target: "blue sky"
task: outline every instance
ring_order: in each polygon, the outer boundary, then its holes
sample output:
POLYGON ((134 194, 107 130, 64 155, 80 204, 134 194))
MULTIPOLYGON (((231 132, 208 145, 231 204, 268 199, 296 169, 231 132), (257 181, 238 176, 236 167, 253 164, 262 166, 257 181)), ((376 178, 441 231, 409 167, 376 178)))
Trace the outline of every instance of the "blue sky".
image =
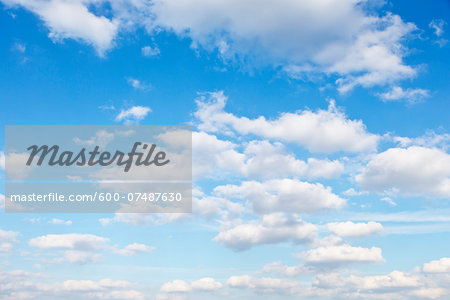
MULTIPOLYGON (((448 26, 450 10, 449 1, 284 1, 193 1, 2 0, 0 15, 1 44, 0 93, 2 125, 95 125, 141 124, 150 125, 193 125, 193 164, 194 189, 193 214, 0 214, 0 280, 11 285, 0 286, 0 299, 200 299, 344 299, 445 299, 450 292, 450 230, 449 77, 448 26)), ((4 179, 4 131, 0 131, 0 165, 4 179)))

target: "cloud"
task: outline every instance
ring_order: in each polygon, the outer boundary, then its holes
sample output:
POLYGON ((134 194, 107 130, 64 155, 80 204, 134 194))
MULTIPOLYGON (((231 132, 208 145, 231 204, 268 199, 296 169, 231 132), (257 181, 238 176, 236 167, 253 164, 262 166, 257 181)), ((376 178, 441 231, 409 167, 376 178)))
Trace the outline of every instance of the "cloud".
POLYGON ((295 294, 299 290, 300 286, 298 282, 290 279, 284 279, 269 277, 256 278, 249 275, 241 275, 239 276, 232 276, 226 281, 226 285, 233 288, 246 289, 254 290, 258 293, 262 293, 266 294, 268 293, 291 294, 295 294))
POLYGON ((450 273, 450 258, 444 257, 438 260, 434 260, 424 264, 422 270, 426 273, 450 273))
POLYGON ((398 86, 393 86, 391 90, 384 93, 378 94, 378 95, 382 100, 387 102, 389 101, 406 100, 411 103, 417 102, 429 97, 430 97, 430 93, 429 90, 422 89, 418 88, 409 88, 405 90, 402 87, 398 86))
POLYGON ((380 199, 382 201, 387 203, 392 206, 397 206, 397 203, 392 200, 392 199, 388 197, 384 197, 380 199))
POLYGON ((68 226, 72 225, 72 221, 71 220, 67 220, 67 221, 55 218, 51 219, 48 223, 50 224, 59 225, 64 225, 68 226))
POLYGON ((161 292, 170 293, 190 292, 192 290, 190 286, 185 281, 181 280, 175 280, 171 282, 164 283, 160 289, 161 292))
POLYGON ((59 257, 53 260, 53 263, 60 263, 67 262, 75 264, 85 264, 98 262, 102 260, 103 256, 96 252, 107 247, 107 243, 109 239, 90 234, 51 234, 29 239, 29 245, 43 250, 50 250, 54 249, 59 250, 65 250, 59 254, 59 257))
POLYGON ((155 247, 146 245, 144 244, 133 243, 133 244, 128 245, 121 249, 116 250, 116 253, 123 256, 133 256, 138 253, 147 253, 152 251, 156 248, 155 247))
POLYGON ((361 191, 357 191, 353 188, 351 188, 347 190, 342 193, 343 195, 351 197, 358 196, 360 196, 368 194, 367 192, 361 191))
POLYGON ((142 55, 146 57, 156 56, 160 54, 160 49, 156 46, 153 47, 149 46, 145 46, 141 48, 142 55))
POLYGON ((39 248, 40 249, 70 249, 75 250, 86 251, 97 250, 103 247, 109 240, 109 239, 90 234, 77 234, 74 233, 70 234, 51 234, 42 236, 35 238, 30 239, 29 244, 30 246, 39 248))
POLYGON ((404 22, 399 16, 388 12, 384 15, 379 15, 368 5, 364 1, 336 0, 327 1, 326 5, 315 1, 295 1, 285 0, 276 2, 249 0, 244 2, 236 0, 230 1, 218 1, 196 0, 188 3, 175 0, 160 0, 154 2, 152 9, 155 17, 153 21, 154 28, 170 31, 182 37, 189 37, 192 41, 192 47, 217 52, 220 57, 226 61, 248 62, 253 67, 269 65, 282 68, 292 77, 302 77, 304 73, 330 74, 338 77, 337 82, 341 91, 345 92, 357 85, 368 86, 388 84, 406 78, 410 78, 416 75, 416 70, 402 61, 407 52, 403 43, 416 28, 414 24, 404 22))
POLYGON ((300 253, 299 257, 302 257, 306 264, 317 265, 329 267, 334 267, 357 263, 366 263, 383 262, 384 260, 381 253, 381 249, 376 247, 369 248, 355 247, 348 245, 342 245, 338 246, 329 246, 313 249, 300 253))
POLYGON ((26 45, 22 43, 14 43, 12 47, 11 48, 12 51, 16 51, 21 53, 25 53, 26 49, 26 45))
POLYGON ((274 263, 267 264, 259 271, 256 273, 277 273, 281 276, 293 277, 306 274, 309 274, 313 272, 313 268, 310 266, 296 265, 298 266, 287 266, 283 265, 279 262, 272 262, 274 263))
POLYGON ((335 223, 327 223, 327 227, 329 231, 339 236, 344 237, 361 237, 371 235, 381 232, 383 230, 383 226, 379 223, 374 222, 362 223, 354 223, 350 221, 345 222, 335 223))
POLYGON ((137 122, 138 122, 144 119, 151 110, 149 107, 139 106, 134 106, 129 109, 125 110, 121 110, 119 114, 117 115, 115 120, 119 122, 119 121, 132 122, 130 123, 137 122))
POLYGON ((435 19, 437 20, 433 20, 429 23, 429 27, 433 29, 434 30, 434 34, 438 37, 441 37, 444 33, 444 27, 446 24, 446 22, 444 20, 440 19, 435 19))
MULTIPOLYGON (((391 84, 400 80, 416 76, 418 70, 402 61, 408 53, 405 43, 417 28, 414 24, 405 22, 397 15, 388 12, 379 15, 376 11, 381 5, 369 5, 361 0, 330 0, 324 5, 313 0, 303 1, 282 0, 277 2, 250 0, 215 1, 199 0, 185 2, 176 0, 136 1, 111 1, 79 0, 70 1, 58 0, 45 1, 35 0, 1 0, 9 7, 20 6, 38 15, 48 29, 50 38, 56 41, 71 38, 92 45, 100 56, 113 47, 119 33, 130 34, 143 27, 152 35, 165 31, 191 40, 191 47, 197 51, 215 52, 226 63, 244 63, 244 69, 271 66, 275 69, 281 69, 291 78, 328 77, 337 78, 336 82, 341 92, 346 92, 359 85, 366 87, 391 84)), ((145 55, 156 54, 158 48, 145 46, 141 52, 145 55)), ((436 20, 431 27, 440 28, 436 20)))
POLYGON ((289 218, 281 214, 264 215, 260 220, 249 222, 251 223, 238 225, 230 229, 220 232, 213 240, 236 251, 240 251, 247 250, 254 246, 265 244, 272 244, 290 241, 297 243, 307 243, 312 241, 316 236, 317 229, 315 225, 303 221, 297 218, 289 218))
POLYGON ((66 39, 74 39, 92 45, 100 56, 103 56, 107 50, 113 47, 115 38, 119 30, 119 20, 115 18, 110 19, 102 15, 98 15, 89 10, 88 6, 97 6, 96 1, 75 1, 53 0, 49 1, 31 0, 2 0, 3 3, 10 7, 21 6, 34 13, 42 20, 49 31, 49 37, 55 41, 60 41, 66 39))
POLYGON ((206 277, 198 280, 194 281, 189 284, 182 280, 172 280, 174 281, 164 283, 160 288, 160 292, 169 293, 185 293, 197 291, 216 291, 222 288, 223 284, 217 281, 210 277, 206 277))
POLYGON ((192 282, 191 285, 192 289, 198 291, 216 291, 222 288, 223 284, 219 282, 214 280, 215 279, 208 277, 206 277, 192 282))
POLYGON ((207 94, 208 98, 204 96, 197 100, 198 110, 193 114, 199 122, 198 128, 206 132, 218 132, 228 134, 235 132, 244 135, 254 135, 269 139, 273 139, 302 146, 312 152, 327 153, 342 151, 354 153, 372 151, 376 149, 379 137, 366 131, 366 127, 361 121, 349 120, 346 115, 336 108, 334 101, 331 101, 328 110, 319 110, 315 112, 308 110, 299 111, 294 113, 283 113, 277 119, 269 120, 262 116, 255 119, 251 119, 244 117, 238 117, 223 110, 228 99, 221 91, 207 94))
POLYGON ((131 78, 127 78, 127 83, 131 86, 136 90, 148 90, 152 88, 152 85, 150 84, 143 83, 143 82, 137 79, 133 78, 129 77, 131 78))
POLYGON ((13 250, 13 244, 17 242, 17 241, 16 237, 20 234, 18 232, 8 231, 7 231, 0 229, 0 253, 3 252, 9 252, 13 250))
POLYGON ((380 192, 387 190, 393 190, 398 193, 406 195, 423 196, 441 198, 446 198, 450 196, 450 155, 443 151, 435 148, 431 148, 412 146, 407 148, 392 148, 385 151, 374 156, 360 174, 356 176, 356 180, 363 189, 380 192))
POLYGON ((428 130, 424 135, 417 137, 413 138, 396 136, 392 137, 393 141, 397 143, 402 147, 417 146, 427 147, 429 148, 436 147, 445 150, 449 147, 450 143, 450 134, 445 133, 441 134, 438 134, 432 130, 428 130))
POLYGON ((346 277, 336 273, 322 274, 317 275, 315 279, 315 285, 322 288, 345 288, 346 291, 353 292, 357 290, 385 292, 398 290, 406 288, 415 288, 421 286, 421 279, 417 276, 398 271, 394 271, 387 275, 367 276, 363 277, 352 275, 346 277))
POLYGON ((74 280, 72 279, 50 283, 46 280, 41 279, 48 276, 38 273, 31 273, 19 270, 0 272, 0 280, 3 284, 0 290, 0 298, 5 299, 95 299, 142 300, 146 299, 143 293, 132 289, 135 284, 131 282, 122 280, 114 280, 106 278, 98 280, 74 280))
POLYGON ((217 136, 203 132, 192 132, 193 159, 193 173, 196 178, 210 177, 215 179, 228 178, 231 176, 244 176, 247 178, 261 178, 263 179, 294 176, 298 177, 314 179, 321 178, 337 178, 344 172, 344 165, 338 160, 319 159, 311 157, 306 161, 301 160, 296 158, 294 154, 287 151, 284 145, 278 142, 272 143, 266 140, 253 140, 243 144, 239 145, 227 140, 218 139, 217 136), (239 146, 244 147, 243 151, 238 150, 239 146))
POLYGON ((239 185, 229 185, 217 186, 213 191, 220 196, 242 199, 247 199, 252 205, 254 212, 261 214, 276 212, 296 213, 315 212, 328 209, 338 209, 343 208, 346 204, 346 200, 341 198, 332 192, 330 187, 325 187, 319 183, 312 183, 304 182, 294 179, 275 179, 262 182, 252 181, 244 181, 239 185))

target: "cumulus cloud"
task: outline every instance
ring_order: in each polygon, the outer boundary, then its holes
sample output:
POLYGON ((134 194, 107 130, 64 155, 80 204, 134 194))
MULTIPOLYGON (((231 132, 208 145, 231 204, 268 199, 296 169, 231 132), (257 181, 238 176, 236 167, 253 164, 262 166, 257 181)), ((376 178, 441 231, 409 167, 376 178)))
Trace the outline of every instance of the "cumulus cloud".
POLYGON ((317 265, 328 267, 334 267, 357 263, 366 263, 383 262, 384 260, 381 253, 381 249, 376 247, 369 248, 355 247, 348 245, 342 245, 338 246, 327 246, 309 250, 303 252, 298 256, 302 257, 306 264, 317 265))
POLYGON ((290 266, 282 265, 281 262, 275 262, 264 265, 262 269, 256 273, 276 273, 280 275, 280 276, 293 277, 301 275, 308 274, 312 273, 314 271, 312 267, 310 266, 296 265, 298 266, 290 266))
POLYGON ((117 115, 115 120, 119 122, 120 121, 124 121, 127 123, 135 123, 140 121, 144 119, 151 110, 149 107, 141 106, 134 106, 129 109, 125 110, 121 110, 119 114, 117 115))
POLYGON ((375 234, 381 232, 383 228, 382 224, 373 221, 366 223, 354 223, 350 221, 346 221, 348 222, 332 223, 326 224, 329 231, 339 236, 346 237, 361 237, 375 234))
POLYGON ((193 171, 194 177, 200 178, 205 177, 212 177, 216 178, 227 177, 231 175, 240 176, 244 176, 247 178, 262 178, 262 179, 293 176, 312 179, 323 178, 337 178, 344 172, 344 164, 338 160, 319 159, 311 157, 306 160, 297 159, 294 154, 289 152, 283 144, 279 142, 272 143, 266 140, 251 140, 250 142, 239 145, 227 140, 223 140, 214 135, 203 132, 192 132, 193 159, 193 171), (243 151, 238 150, 239 146, 244 147, 243 151))
POLYGON ((10 7, 15 7, 19 6, 23 7, 39 16, 49 31, 49 37, 56 41, 67 39, 75 39, 91 45, 96 49, 97 53, 101 56, 114 45, 114 40, 119 30, 119 21, 116 17, 110 18, 96 14, 87 7, 90 6, 97 6, 97 1, 72 1, 54 0, 50 1, 30 0, 2 0, 3 3, 10 7))
POLYGON ((197 100, 198 110, 193 114, 199 122, 198 128, 206 132, 218 132, 228 134, 235 132, 245 136, 251 134, 265 138, 296 144, 305 148, 312 152, 327 153, 342 151, 354 153, 372 151, 376 149, 379 140, 378 136, 367 132, 365 125, 359 120, 349 120, 343 112, 336 108, 334 101, 331 101, 328 110, 319 110, 315 112, 308 110, 299 111, 294 113, 284 113, 274 120, 268 120, 262 116, 255 119, 251 119, 244 117, 238 117, 224 110, 228 98, 221 91, 206 94, 197 100))
POLYGON ((90 234, 51 234, 38 237, 30 239, 29 244, 30 246, 35 247, 42 249, 63 249, 84 250, 88 251, 93 250, 97 250, 103 247, 109 240, 109 239, 90 234))
POLYGON ((389 101, 406 100, 411 103, 417 102, 425 98, 426 98, 430 97, 430 93, 429 90, 422 89, 418 88, 409 88, 405 90, 402 87, 398 86, 394 86, 391 90, 384 93, 379 94, 378 96, 384 101, 389 101))
POLYGON ((181 36, 187 36, 192 39, 193 47, 202 48, 208 51, 216 50, 225 61, 236 59, 256 65, 266 64, 283 68, 291 77, 301 77, 303 73, 321 73, 337 75, 340 90, 345 92, 357 85, 368 86, 391 83, 401 79, 415 76, 416 70, 402 62, 406 52, 403 42, 416 27, 410 23, 405 23, 399 16, 390 13, 380 16, 375 13, 362 1, 327 1, 326 5, 315 1, 295 1, 285 0, 276 2, 251 0, 247 1, 212 1, 199 0, 188 2, 173 0, 160 0, 154 2, 152 9, 155 15, 153 25, 158 28, 172 31, 181 36))
POLYGON ((46 280, 41 280, 47 276, 39 273, 32 273, 19 270, 0 272, 0 277, 3 287, 0 291, 0 298, 5 299, 46 299, 50 298, 59 299, 96 299, 139 300, 144 300, 145 298, 143 293, 133 289, 134 283, 123 280, 114 280, 106 278, 97 281, 93 280, 74 280, 72 279, 50 283, 46 280))
POLYGON ((250 289, 255 291, 258 293, 268 293, 291 294, 295 294, 300 287, 299 283, 297 281, 289 279, 284 279, 269 277, 263 277, 259 278, 248 275, 241 275, 239 276, 232 276, 226 281, 226 285, 233 288, 246 289, 250 289))
POLYGON ((249 249, 254 246, 264 244, 272 244, 290 241, 297 243, 307 243, 312 241, 316 236, 317 229, 315 225, 303 221, 297 218, 289 218, 282 214, 272 214, 263 216, 260 220, 252 221, 250 223, 238 225, 230 229, 220 232, 213 240, 237 251, 241 251, 249 249))
POLYGON ((397 290, 404 288, 410 288, 419 287, 421 284, 421 279, 417 276, 398 271, 394 271, 387 275, 367 276, 363 277, 352 275, 346 277, 336 273, 322 274, 317 275, 315 279, 315 285, 322 288, 344 288, 348 291, 352 292, 358 289, 367 291, 372 290, 378 291, 397 290))
POLYGON ((441 258, 442 259, 431 261, 429 262, 424 264, 422 270, 426 273, 450 273, 450 258, 445 257, 441 258))
POLYGON ((256 213, 261 214, 276 212, 296 213, 315 212, 328 209, 338 209, 343 208, 346 204, 346 200, 341 198, 332 192, 330 187, 326 187, 319 183, 310 183, 301 181, 294 179, 275 179, 263 182, 251 181, 244 181, 239 185, 229 185, 217 186, 214 190, 214 192, 225 197, 228 197, 248 200, 256 213))
POLYGON ((381 192, 387 190, 391 190, 406 195, 424 196, 442 198, 450 197, 450 155, 439 149, 414 146, 406 148, 392 148, 376 155, 372 158, 362 172, 362 173, 356 176, 356 180, 364 190, 381 192))
MULTIPOLYGON (((49 31, 49 35, 53 40, 74 39, 92 45, 101 56, 112 47, 120 32, 129 33, 140 27, 145 28, 151 35, 162 31, 171 32, 181 37, 188 37, 191 41, 191 47, 197 50, 203 49, 209 52, 215 52, 226 62, 245 62, 249 68, 269 66, 282 70, 289 76, 295 78, 307 78, 309 74, 330 75, 334 77, 341 92, 346 92, 358 85, 366 87, 391 84, 403 79, 415 77, 418 70, 402 61, 408 52, 404 42, 412 37, 411 33, 417 29, 414 24, 405 22, 397 15, 391 13, 377 14, 373 5, 367 5, 363 0, 330 0, 324 5, 313 0, 303 1, 282 0, 277 2, 250 0, 215 1, 197 0, 188 2, 175 0, 137 1, 110 1, 80 0, 71 1, 57 0, 46 1, 34 0, 1 0, 9 7, 21 6, 39 16, 49 31), (108 10, 104 9, 103 3, 108 4, 108 10)), ((142 51, 144 55, 155 55, 158 51, 156 47, 145 46, 142 51)), ((429 24, 438 35, 443 28, 437 20, 429 24)))
POLYGON ((160 292, 169 293, 186 293, 196 291, 216 291, 222 288, 223 284, 210 277, 206 277, 198 280, 193 281, 189 284, 182 280, 172 280, 174 281, 164 283, 160 288, 160 292))

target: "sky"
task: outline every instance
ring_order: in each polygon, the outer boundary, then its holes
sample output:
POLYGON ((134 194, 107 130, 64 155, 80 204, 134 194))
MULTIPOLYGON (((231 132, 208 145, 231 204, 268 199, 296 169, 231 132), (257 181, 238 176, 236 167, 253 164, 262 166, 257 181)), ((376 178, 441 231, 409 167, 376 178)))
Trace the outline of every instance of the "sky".
MULTIPOLYGON (((447 299, 450 292, 450 136, 449 37, 450 2, 445 0, 425 1, 337 0, 279 0, 190 0, 0 0, 0 125, 192 125, 193 168, 193 194, 192 213, 152 214, 62 214, 0 213, 0 299, 447 299)), ((0 181, 5 180, 5 130, 0 130, 0 181)), ((4 206, 4 184, 0 186, 0 204, 4 206)))

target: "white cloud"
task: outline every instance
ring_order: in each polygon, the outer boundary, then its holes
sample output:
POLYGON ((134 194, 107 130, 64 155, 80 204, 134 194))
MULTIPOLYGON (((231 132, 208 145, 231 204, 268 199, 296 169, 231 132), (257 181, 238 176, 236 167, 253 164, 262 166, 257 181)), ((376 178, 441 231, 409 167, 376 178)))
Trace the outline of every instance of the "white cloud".
POLYGON ((444 33, 444 27, 446 24, 446 22, 444 20, 440 19, 435 19, 437 20, 433 20, 429 23, 429 27, 433 29, 434 30, 434 34, 438 37, 442 36, 444 33))
POLYGON ((425 196, 432 197, 445 198, 450 196, 450 155, 443 151, 435 148, 429 148, 413 146, 405 149, 401 148, 392 148, 385 151, 374 156, 360 174, 356 176, 356 180, 363 189, 374 191, 394 190, 396 192, 407 195, 425 196))
POLYGON ((276 179, 263 182, 251 181, 244 181, 239 185, 229 185, 217 186, 213 191, 220 196, 242 199, 247 199, 252 205, 254 211, 259 214, 278 212, 296 213, 315 212, 327 209, 338 209, 343 208, 346 204, 346 200, 341 198, 332 192, 330 187, 325 187, 319 183, 312 183, 304 182, 294 179, 276 179))
POLYGON ((279 262, 275 262, 268 264, 264 265, 262 269, 256 273, 277 273, 281 276, 293 277, 301 275, 308 274, 313 272, 313 270, 311 266, 305 266, 301 265, 293 266, 287 266, 283 265, 279 262))
POLYGON ((136 90, 148 90, 152 88, 152 85, 150 84, 145 83, 137 79, 133 78, 129 77, 131 78, 127 78, 127 83, 131 86, 136 90))
POLYGON ((21 6, 29 10, 38 15, 48 29, 50 38, 56 41, 59 41, 68 38, 78 40, 91 45, 96 49, 98 54, 102 56, 109 49, 113 47, 114 41, 119 29, 119 22, 117 18, 109 19, 104 16, 95 14, 87 8, 88 6, 97 5, 97 1, 85 1, 77 0, 73 1, 55 0, 48 1, 32 0, 2 0, 2 2, 8 6, 21 6))
POLYGON ((350 221, 345 222, 335 223, 327 223, 327 227, 329 231, 339 236, 346 237, 361 237, 375 234, 381 232, 383 228, 382 224, 374 222, 362 223, 354 223, 350 221))
POLYGON ((164 283, 160 289, 161 292, 170 293, 190 292, 192 290, 191 286, 184 281, 182 280, 175 280, 170 282, 164 283))
POLYGON ((67 221, 55 218, 51 219, 48 223, 50 224, 59 225, 64 225, 68 226, 72 225, 72 221, 71 220, 67 220, 67 221))
POLYGON ((299 290, 300 286, 298 282, 294 280, 288 279, 283 279, 270 277, 266 277, 258 278, 247 275, 242 275, 238 276, 232 276, 226 281, 226 285, 233 288, 246 289, 250 289, 255 291, 258 293, 271 293, 290 294, 294 294, 299 290))
POLYGON ((424 264, 422 270, 426 273, 450 273, 450 258, 445 257, 441 258, 442 259, 431 261, 429 262, 424 264))
POLYGON ((387 203, 392 206, 397 206, 397 203, 393 201, 390 197, 384 197, 380 199, 382 201, 387 203))
POLYGON ((351 293, 357 290, 387 292, 385 291, 406 288, 413 288, 421 286, 421 279, 417 276, 398 271, 394 271, 387 275, 368 276, 362 277, 352 275, 345 277, 337 273, 321 274, 317 275, 315 279, 315 285, 322 288, 344 288, 351 293))
POLYGON ((402 87, 398 86, 393 86, 391 90, 384 93, 379 94, 378 96, 384 101, 389 101, 406 100, 412 103, 422 100, 422 99, 430 97, 430 93, 429 90, 422 89, 418 88, 409 88, 405 90, 402 87))
POLYGON ((402 147, 416 146, 429 147, 427 148, 436 147, 446 150, 450 144, 450 134, 447 133, 439 134, 429 129, 424 135, 417 137, 413 138, 396 136, 392 137, 393 141, 397 143, 402 147))
POLYGON ((30 246, 35 247, 42 249, 67 249, 84 251, 88 251, 97 250, 103 247, 109 240, 109 239, 90 234, 77 234, 73 233, 71 234, 51 234, 38 237, 30 239, 29 244, 30 246))
POLYGON ((249 249, 254 246, 265 244, 272 244, 290 241, 297 243, 307 243, 312 241, 316 236, 317 229, 315 225, 303 221, 297 218, 289 218, 281 214, 264 215, 260 220, 249 222, 251 223, 238 225, 230 229, 220 232, 213 240, 237 251, 241 251, 249 249))
POLYGON ((197 48, 201 47, 209 51, 217 50, 220 56, 227 61, 235 59, 247 62, 254 66, 265 64, 284 68, 291 77, 301 77, 303 73, 322 73, 335 75, 339 78, 338 83, 341 91, 346 92, 358 84, 367 87, 392 83, 398 80, 415 76, 416 70, 403 62, 403 57, 408 53, 402 43, 416 27, 412 24, 403 22, 399 16, 391 13, 381 16, 377 14, 363 1, 344 0, 330 0, 325 3, 314 1, 298 1, 284 0, 275 2, 250 0, 244 2, 236 0, 228 1, 215 1, 197 0, 188 2, 175 0, 160 0, 153 3, 152 12, 156 15, 152 25, 159 30, 163 29, 174 32, 183 37, 187 36, 192 39, 192 47, 197 48))
POLYGON ((106 278, 97 281, 91 280, 67 280, 50 283, 45 278, 49 276, 38 273, 31 273, 19 270, 5 272, 0 272, 0 280, 2 283, 2 289, 0 289, 0 298, 5 299, 47 299, 51 298, 56 299, 92 299, 145 300, 144 294, 138 291, 131 289, 135 284, 131 282, 122 280, 114 280, 106 278))
POLYGON ((217 281, 210 277, 205 277, 198 280, 193 281, 189 284, 183 280, 172 280, 174 281, 164 283, 160 288, 160 292, 165 293, 169 293, 167 294, 162 294, 158 295, 158 299, 173 299, 173 295, 174 293, 180 296, 192 292, 214 292, 220 290, 223 286, 223 284, 217 281), (168 294, 172 294, 171 296, 168 294))
POLYGON ((12 47, 11 48, 12 51, 16 51, 21 53, 25 53, 26 49, 26 45, 22 43, 14 43, 12 47))
POLYGON ((219 282, 214 280, 215 279, 208 277, 206 277, 192 282, 191 285, 192 289, 198 291, 216 291, 222 288, 223 284, 219 282))
POLYGON ((155 247, 146 245, 144 244, 135 243, 128 245, 121 249, 116 250, 116 253, 123 256, 133 256, 138 253, 147 253, 152 251, 156 248, 155 247))
POLYGON ((300 253, 300 257, 304 259, 305 263, 313 265, 318 265, 332 267, 356 263, 366 263, 383 262, 384 260, 381 253, 381 249, 376 247, 369 248, 355 247, 348 245, 343 245, 339 246, 330 246, 313 249, 300 253))
POLYGON ((193 171, 194 177, 201 178, 201 177, 228 178, 232 175, 263 179, 294 176, 298 177, 314 179, 321 178, 337 178, 344 172, 344 164, 337 160, 310 158, 306 161, 301 160, 296 158, 294 154, 289 152, 282 143, 278 142, 272 143, 266 140, 253 140, 247 143, 240 145, 244 148, 242 152, 238 151, 239 145, 230 141, 218 139, 217 136, 203 132, 192 132, 193 158, 193 171))
POLYGON ((343 195, 351 197, 358 196, 360 196, 368 194, 367 192, 361 191, 357 191, 353 188, 351 188, 347 190, 342 193, 343 195))
POLYGON ((106 226, 110 225, 113 220, 112 218, 99 218, 99 220, 98 220, 102 226, 106 226))
POLYGON ((251 119, 244 117, 238 117, 223 110, 228 98, 221 92, 207 93, 208 97, 203 96, 197 100, 198 109, 194 114, 200 123, 197 128, 206 132, 217 132, 230 134, 234 131, 242 135, 253 134, 268 139, 273 139, 296 144, 304 147, 313 152, 330 153, 339 151, 352 152, 361 152, 372 151, 376 149, 379 138, 378 136, 367 132, 365 125, 361 121, 349 120, 346 115, 335 107, 334 101, 331 101, 328 110, 319 110, 315 112, 308 110, 299 111, 294 113, 284 113, 274 120, 268 120, 262 116, 255 119, 251 119))
POLYGON ((129 109, 125 110, 121 110, 119 114, 117 115, 115 120, 118 121, 133 122, 137 122, 143 120, 151 110, 149 107, 139 106, 134 106, 129 109))
POLYGON ((156 56, 160 54, 160 49, 156 46, 153 47, 149 46, 145 46, 141 48, 142 55, 146 57, 156 56))
MULTIPOLYGON (((70 1, 58 0, 45 1, 35 0, 1 0, 8 6, 21 6, 38 15, 50 32, 49 36, 56 41, 68 38, 78 40, 91 45, 102 55, 113 46, 119 32, 131 33, 141 26, 153 35, 162 31, 173 32, 181 37, 188 37, 192 40, 191 47, 197 50, 201 48, 211 52, 216 51, 225 62, 233 61, 246 63, 248 67, 272 66, 284 70, 290 77, 301 78, 316 75, 330 75, 338 78, 336 82, 340 91, 345 92, 358 85, 369 87, 376 85, 392 84, 402 79, 415 77, 417 70, 403 62, 403 58, 409 53, 403 43, 417 27, 413 24, 404 22, 400 17, 389 12, 382 15, 377 14, 373 5, 367 5, 363 0, 329 0, 324 4, 313 0, 303 1, 282 0, 277 2, 269 1, 247 0, 216 1, 196 0, 188 2, 175 0, 139 1, 113 1, 77 0, 70 1), (101 5, 105 3, 109 4, 107 10, 101 5)), ((158 48, 147 46, 142 49, 143 54, 155 54, 158 48)))
POLYGON ((0 229, 0 253, 3 252, 9 252, 13 250, 13 243, 16 243, 17 241, 16 237, 20 234, 18 232, 8 231, 7 231, 0 229))

